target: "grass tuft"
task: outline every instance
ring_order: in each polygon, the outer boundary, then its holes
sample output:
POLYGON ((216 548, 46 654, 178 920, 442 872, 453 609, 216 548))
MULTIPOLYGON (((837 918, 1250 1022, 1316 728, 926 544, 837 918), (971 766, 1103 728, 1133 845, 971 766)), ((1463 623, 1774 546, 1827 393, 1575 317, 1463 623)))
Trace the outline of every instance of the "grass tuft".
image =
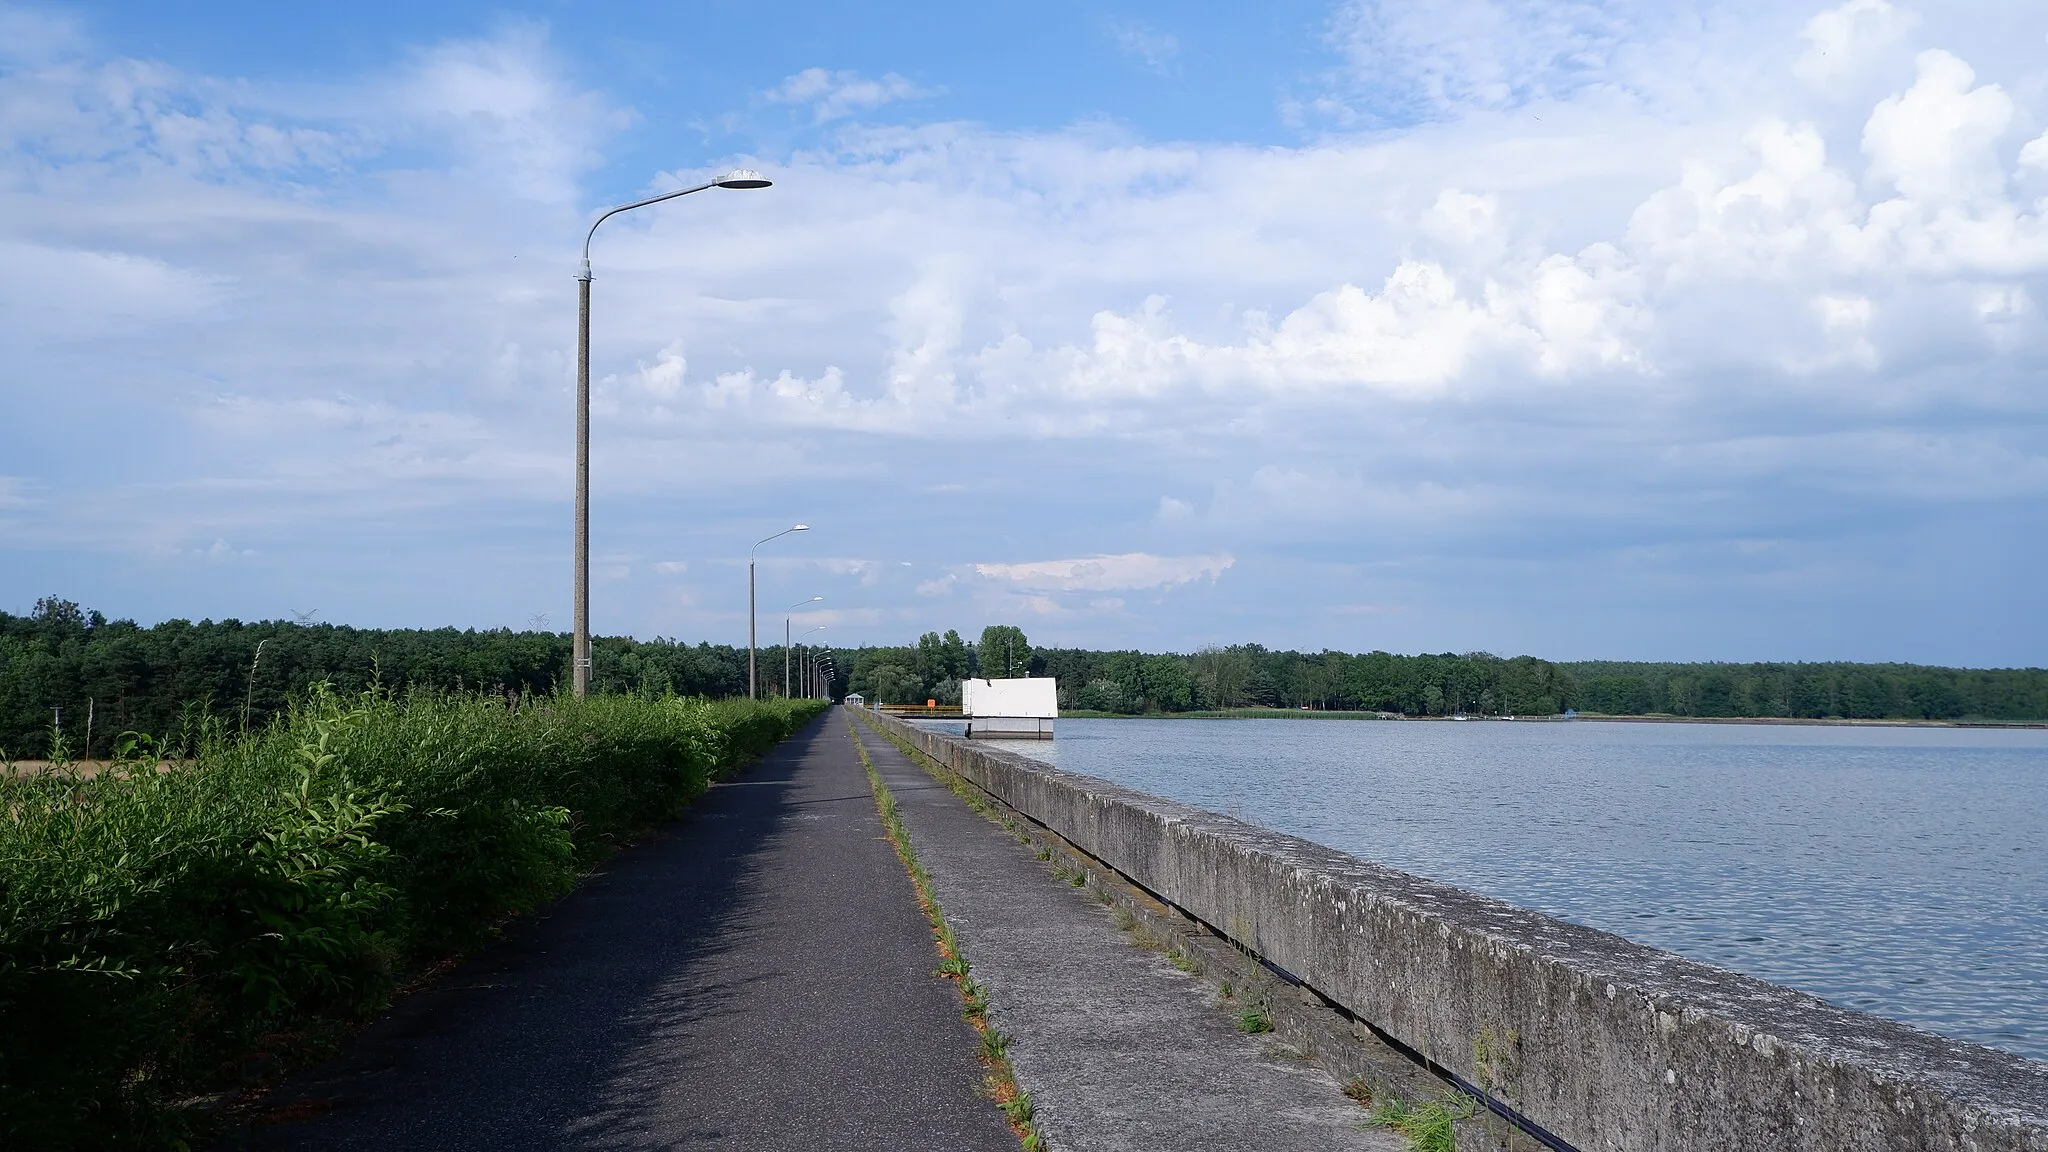
POLYGON ((1407 1141, 1412 1152, 1456 1152, 1455 1124, 1474 1115, 1475 1103, 1471 1097, 1454 1091, 1447 1091, 1442 1096, 1412 1107, 1398 1097, 1390 1095, 1379 1101, 1366 1123, 1386 1128, 1400 1135, 1407 1141))

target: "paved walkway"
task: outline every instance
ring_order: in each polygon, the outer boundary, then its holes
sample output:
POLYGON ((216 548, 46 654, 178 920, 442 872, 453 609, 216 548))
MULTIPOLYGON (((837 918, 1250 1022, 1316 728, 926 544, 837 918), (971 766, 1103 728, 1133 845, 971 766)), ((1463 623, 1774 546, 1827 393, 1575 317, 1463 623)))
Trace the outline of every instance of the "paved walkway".
POLYGON ((1406 1142, 1388 1131, 1363 1127, 1366 1111, 1346 1098, 1330 1075, 1295 1058, 1269 1039, 1242 1034, 1206 984, 1176 969, 1160 954, 1135 947, 1087 892, 1056 880, 1030 849, 972 810, 881 736, 864 726, 858 731, 879 772, 895 797, 944 911, 977 978, 989 987, 990 1021, 1013 1038, 1009 1052, 1020 1087, 1031 1094, 1039 1127, 1055 1152, 1140 1152, 1194 1148, 1251 1152, 1320 1152, 1406 1149, 1406 1142))
POLYGON ((222 1146, 273 1149, 883 1149, 1015 1152, 1019 1143, 977 1088, 984 1074, 952 983, 932 977, 938 956, 906 875, 886 841, 842 714, 834 709, 738 780, 715 787, 684 820, 656 840, 626 851, 562 902, 353 1039, 338 1059, 291 1080, 272 1102, 283 1112, 313 1117, 232 1135, 222 1146))

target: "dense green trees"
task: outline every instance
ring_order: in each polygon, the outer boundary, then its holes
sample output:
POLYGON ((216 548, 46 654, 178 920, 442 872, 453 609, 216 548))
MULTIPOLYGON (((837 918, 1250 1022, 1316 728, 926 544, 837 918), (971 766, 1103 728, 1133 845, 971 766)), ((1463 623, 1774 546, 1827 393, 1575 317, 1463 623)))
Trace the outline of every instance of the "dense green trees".
MULTIPOLYGON (((850 690, 889 703, 959 703, 963 677, 1012 673, 1058 677, 1062 708, 1132 714, 1249 707, 1367 710, 1409 715, 1605 713, 1691 716, 2048 721, 2048 671, 1955 669, 1895 664, 1751 664, 1555 663, 1527 656, 1272 651, 1256 644, 1204 648, 1190 655, 1034 647, 1020 628, 996 624, 969 645, 956 630, 926 632, 911 646, 835 650, 833 696, 850 690)), ((570 641, 565 634, 508 631, 382 630, 278 622, 174 621, 146 628, 49 598, 24 617, 0 613, 0 754, 40 758, 58 732, 76 755, 105 755, 123 730, 167 734, 192 707, 256 729, 314 682, 351 692, 373 683, 523 694, 549 693, 564 676, 570 641)), ((745 694, 746 654, 742 647, 598 637, 593 643, 596 691, 721 697, 745 694)), ((761 651, 763 694, 781 695, 782 650, 761 651)))
POLYGON ((1583 710, 1619 714, 1665 714, 1694 717, 1759 717, 2032 721, 2048 719, 2048 672, 2041 669, 1956 669, 1898 664, 1806 663, 1692 664, 1597 662, 1570 666, 1580 680, 1583 710))
POLYGON ((2025 722, 2048 720, 2048 669, 1969 670, 1907 665, 1558 663, 1527 656, 1504 658, 1485 653, 1398 655, 1380 651, 1365 653, 1273 651, 1256 644, 1204 648, 1190 655, 1029 647, 1020 630, 1001 626, 984 631, 984 641, 942 666, 925 654, 940 642, 930 633, 913 649, 868 648, 844 654, 853 689, 890 702, 958 701, 957 676, 962 657, 974 675, 1002 675, 1012 647, 1030 652, 1029 674, 1059 678, 1061 708, 1130 714, 1253 707, 1374 711, 1407 715, 1554 715, 1569 710, 1623 715, 1966 720, 2025 722), (1000 637, 1005 661, 992 664, 985 656, 988 636, 1000 637))
MULTIPOLYGON (((105 755, 124 729, 163 734, 177 727, 185 710, 196 707, 255 729, 316 681, 327 681, 346 693, 377 683, 399 690, 410 686, 481 690, 512 695, 549 693, 565 675, 571 638, 559 633, 454 630, 377 630, 280 622, 172 621, 146 628, 53 598, 40 601, 27 617, 0 613, 0 753, 29 759, 47 754, 54 728, 78 755, 105 755)), ((593 683, 596 691, 722 697, 746 694, 746 651, 738 647, 599 637, 593 641, 593 683)), ((779 647, 762 662, 772 688, 782 669, 779 647)))

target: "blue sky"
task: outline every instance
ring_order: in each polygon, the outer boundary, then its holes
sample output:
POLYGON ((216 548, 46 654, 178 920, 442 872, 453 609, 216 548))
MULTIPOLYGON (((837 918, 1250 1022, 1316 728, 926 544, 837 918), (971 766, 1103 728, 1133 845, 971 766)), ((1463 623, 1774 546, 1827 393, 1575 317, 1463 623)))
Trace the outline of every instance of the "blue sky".
POLYGON ((2048 10, 2020 3, 1350 3, 1238 5, 604 5, 0 5, 0 497, 0 608, 59 592, 116 615, 277 617, 296 609, 359 625, 566 623, 575 246, 595 210, 744 163, 779 181, 764 193, 709 193, 609 222, 596 243, 594 617, 601 632, 743 640, 746 546, 795 519, 817 528, 764 549, 762 604, 827 597, 801 620, 848 644, 1012 621, 1042 642, 1186 649, 1209 642, 1658 659, 1893 659, 1983 665, 2042 664, 2048 480, 2042 305, 2048 294, 2048 10))

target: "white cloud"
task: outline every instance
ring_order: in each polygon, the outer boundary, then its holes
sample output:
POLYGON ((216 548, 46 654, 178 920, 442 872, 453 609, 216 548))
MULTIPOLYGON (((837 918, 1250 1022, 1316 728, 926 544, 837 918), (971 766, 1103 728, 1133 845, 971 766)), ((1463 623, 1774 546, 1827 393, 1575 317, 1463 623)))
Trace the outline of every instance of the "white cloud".
POLYGON ((1822 10, 1808 21, 1802 34, 1809 46, 1794 64, 1794 73, 1802 80, 1824 90, 1834 90, 1867 64, 1871 57, 1900 40, 1918 21, 1912 13, 1900 10, 1886 0, 1849 0, 1837 7, 1822 10))
POLYGON ((2007 175, 1994 148, 2012 124, 2014 109, 2011 99, 1996 83, 1977 87, 1971 66, 1943 50, 1922 52, 1917 62, 1918 78, 1909 90, 1882 100, 1870 115, 1863 136, 1863 149, 1870 158, 1869 176, 1892 183, 1904 198, 1937 205, 2003 199, 2007 175))
POLYGON ((1065 560, 1054 560, 1018 563, 979 563, 973 569, 979 576, 1039 592, 1115 591, 1174 588, 1203 578, 1216 579, 1236 562, 1231 555, 1160 556, 1136 552, 1065 560))
POLYGON ((936 90, 923 88, 893 71, 878 78, 865 77, 854 71, 812 67, 790 76, 763 96, 770 103, 810 106, 814 124, 820 124, 874 110, 888 104, 928 98, 937 94, 936 90))

